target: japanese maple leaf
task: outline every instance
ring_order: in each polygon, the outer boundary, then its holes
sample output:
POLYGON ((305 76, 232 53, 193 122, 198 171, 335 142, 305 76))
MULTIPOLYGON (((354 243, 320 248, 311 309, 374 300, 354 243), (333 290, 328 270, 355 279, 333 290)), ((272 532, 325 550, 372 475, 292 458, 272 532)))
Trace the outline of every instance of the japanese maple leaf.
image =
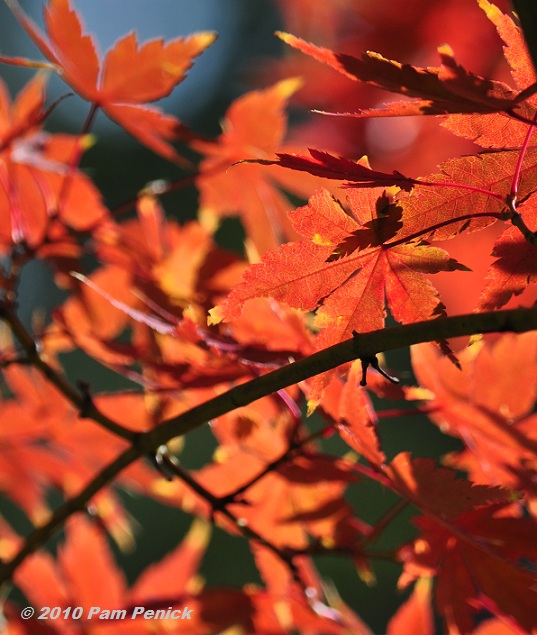
POLYGON ((244 302, 253 297, 268 296, 306 311, 317 309, 315 325, 324 329, 317 338, 317 346, 322 348, 351 337, 353 331, 366 332, 384 327, 386 303, 397 321, 407 323, 444 315, 444 309, 433 286, 423 275, 462 267, 442 250, 417 242, 389 244, 389 240, 399 229, 397 210, 392 208, 389 214, 381 212, 386 203, 381 188, 350 190, 348 194, 349 213, 326 191, 317 191, 306 205, 290 213, 291 222, 297 231, 309 240, 284 245, 277 251, 267 253, 258 264, 253 265, 245 272, 243 283, 231 292, 224 304, 212 311, 211 320, 232 320, 239 316, 244 302))
POLYGON ((75 170, 68 171, 67 165, 71 154, 79 143, 85 142, 68 135, 50 135, 40 129, 45 116, 45 77, 40 73, 26 85, 12 103, 3 82, 0 85, 0 243, 8 248, 14 243, 25 242, 32 247, 39 247, 44 241, 52 220, 55 216, 63 223, 76 230, 86 230, 93 228, 107 216, 107 211, 102 202, 100 194, 88 177, 75 170))
POLYGON ((397 612, 390 620, 387 627, 387 635, 434 635, 434 615, 431 603, 431 590, 432 584, 431 579, 423 577, 417 580, 412 594, 408 600, 399 608, 397 612))
MULTIPOLYGON (((322 540, 325 544, 341 548, 352 549, 360 532, 352 508, 343 496, 348 484, 359 479, 350 461, 312 452, 292 460, 277 462, 284 452, 275 452, 282 439, 271 440, 268 427, 249 435, 246 424, 255 425, 256 420, 248 422, 243 413, 236 419, 235 434, 241 443, 221 445, 215 454, 215 461, 192 473, 197 482, 216 497, 224 497, 248 484, 247 489, 228 505, 228 509, 236 516, 244 519, 253 530, 264 536, 269 536, 272 544, 291 549, 305 549, 311 540, 322 540), (276 461, 275 467, 250 484, 251 480, 263 472, 271 461, 276 461), (264 451, 264 457, 259 457, 259 450, 264 451), (260 444, 264 437, 265 447, 260 444), (272 458, 265 460, 267 454, 272 458)), ((156 483, 142 474, 138 487, 165 503, 179 506, 202 518, 215 517, 217 523, 231 534, 240 533, 236 525, 225 516, 212 509, 209 501, 195 493, 185 483, 178 480, 168 483, 156 483)))
POLYGON ((45 116, 44 106, 45 102, 45 77, 42 73, 33 78, 19 94, 13 104, 4 81, 0 82, 0 151, 5 151, 18 138, 23 137, 35 132, 42 122, 45 116))
POLYGON ((320 177, 341 180, 346 188, 368 188, 396 186, 404 190, 412 190, 412 197, 401 191, 395 198, 401 210, 401 226, 393 236, 400 240, 406 238, 410 241, 418 238, 440 240, 450 239, 462 231, 474 231, 486 228, 504 218, 507 210, 506 202, 512 191, 514 175, 519 171, 518 194, 521 200, 528 196, 537 185, 537 149, 533 146, 525 150, 522 162, 518 148, 453 158, 439 164, 439 172, 415 179, 406 176, 397 171, 386 173, 370 169, 365 159, 355 161, 310 148, 310 157, 297 154, 277 153, 278 159, 246 161, 307 172, 320 177))
POLYGON ((277 160, 260 159, 256 160, 244 160, 240 163, 256 163, 264 165, 276 165, 294 170, 307 172, 314 175, 330 179, 347 180, 346 185, 359 184, 360 187, 372 187, 397 185, 403 189, 411 189, 412 185, 420 183, 414 179, 407 177, 396 171, 390 174, 373 170, 362 161, 353 161, 344 157, 336 157, 326 152, 313 149, 308 149, 310 157, 300 155, 276 152, 277 160))
MULTIPOLYGON (((0 413, 0 438, 3 449, 0 459, 0 489, 32 519, 38 521, 48 512, 46 497, 49 488, 55 488, 68 495, 76 494, 107 463, 117 456, 124 447, 124 442, 107 432, 99 426, 87 426, 73 407, 53 385, 45 381, 35 370, 14 365, 3 369, 3 375, 14 398, 3 401, 0 413)), ((120 542, 131 538, 127 519, 113 492, 109 489, 98 494, 94 501, 96 513, 100 515, 115 538, 120 542)), ((132 421, 132 414, 140 412, 141 398, 129 412, 122 404, 128 423, 132 421)), ((113 402, 109 402, 113 417, 117 417, 113 402)))
MULTIPOLYGON (((488 148, 513 147, 521 146, 528 133, 527 123, 519 121, 502 113, 485 114, 450 115, 441 125, 455 134, 472 140, 482 146, 488 148)), ((494 25, 504 43, 504 54, 517 87, 522 91, 534 85, 537 80, 530 55, 522 33, 519 27, 515 24, 510 16, 501 12, 496 6, 487 0, 478 0, 480 6, 494 25)), ((537 97, 533 94, 526 102, 520 105, 518 112, 530 121, 535 115, 535 107, 537 103, 537 97)))
POLYGON ((361 58, 341 53, 335 53, 329 49, 318 47, 290 34, 279 32, 279 37, 291 46, 334 68, 349 78, 365 82, 376 87, 417 99, 386 104, 384 108, 343 114, 347 116, 363 117, 380 116, 399 116, 433 114, 490 112, 507 111, 513 114, 513 110, 526 95, 520 96, 506 84, 478 76, 466 70, 457 63, 449 46, 443 45, 438 49, 441 60, 441 66, 421 68, 387 59, 378 53, 370 52, 364 53, 361 58))
POLYGON ((81 96, 101 108, 110 117, 141 142, 156 152, 169 159, 178 161, 179 157, 169 142, 179 137, 183 127, 174 117, 162 114, 158 109, 143 105, 169 95, 175 86, 183 80, 195 57, 202 53, 215 39, 215 33, 201 32, 186 38, 177 38, 167 43, 162 39, 154 39, 140 45, 134 32, 123 37, 108 51, 103 60, 99 58, 93 38, 85 33, 83 25, 76 11, 72 8, 70 0, 52 0, 44 9, 46 36, 23 11, 16 0, 6 0, 8 5, 41 51, 56 67, 61 77, 81 96))
POLYGON ((283 192, 284 190, 306 199, 319 184, 318 180, 306 174, 284 173, 275 169, 267 169, 254 166, 234 165, 232 169, 227 169, 232 165, 251 159, 254 163, 263 163, 281 149, 287 130, 287 119, 284 111, 289 99, 301 85, 301 81, 295 78, 281 81, 265 89, 247 93, 234 101, 228 109, 222 124, 222 134, 213 142, 193 142, 193 147, 205 155, 200 165, 200 177, 196 180, 200 191, 201 221, 213 230, 224 216, 239 215, 249 238, 259 254, 274 248, 284 240, 296 238, 286 214, 293 206, 283 192))
MULTIPOLYGON (((537 245, 534 234, 527 239, 517 227, 511 226, 500 235, 494 245, 492 253, 496 258, 486 274, 485 285, 480 295, 477 306, 478 311, 488 311, 500 308, 506 304, 512 297, 522 294, 530 284, 534 285, 537 281, 537 245)), ((518 206, 518 211, 530 232, 537 230, 537 195, 532 195, 518 206)))
POLYGON ((261 298, 250 307, 232 330, 220 335, 216 329, 208 330, 206 324, 206 309, 238 282, 244 266, 235 256, 216 247, 209 233, 198 223, 192 222, 183 226, 165 222, 159 205, 148 196, 139 201, 139 219, 118 225, 112 222, 104 223, 96 234, 99 257, 115 266, 103 267, 87 277, 73 271, 68 282, 77 292, 55 311, 55 321, 47 330, 43 343, 49 357, 77 345, 95 359, 143 385, 155 386, 160 380, 167 386, 212 385, 252 373, 242 361, 248 358, 253 364, 282 363, 291 355, 302 355, 311 348, 308 332, 297 313, 280 311, 261 298), (127 326, 134 330, 129 341, 117 339, 127 326), (256 339, 261 331, 270 344, 268 348, 256 339))
MULTIPOLYGON (((283 463, 251 486, 243 496, 247 504, 231 504, 230 510, 246 520, 251 527, 262 535, 270 536, 271 543, 284 547, 299 549, 306 548, 312 538, 325 541, 329 545, 351 548, 359 531, 355 528, 353 510, 343 496, 349 483, 358 480, 349 461, 313 453, 283 463)), ((255 458, 247 452, 228 445, 218 456, 219 462, 208 465, 197 473, 196 479, 217 496, 224 496, 238 488, 262 471, 266 463, 255 458), (240 472, 235 468, 238 464, 242 465, 240 472)), ((229 531, 237 532, 224 518, 222 522, 229 531)), ((193 496, 184 497, 184 504, 189 504, 193 496)))
POLYGON ((412 459, 409 453, 399 453, 384 470, 385 475, 391 480, 394 489, 412 503, 424 511, 442 519, 454 519, 464 512, 493 503, 503 503, 511 501, 511 492, 501 488, 482 485, 475 485, 469 481, 461 478, 457 478, 456 472, 448 468, 435 466, 434 460, 426 458, 420 458, 412 459))
MULTIPOLYGON (((521 201, 530 196, 537 185, 537 148, 531 147, 526 150, 522 159, 518 150, 493 151, 450 159, 439 166, 441 172, 421 178, 421 183, 414 186, 411 196, 400 194, 396 196, 397 205, 401 208, 401 229, 396 236, 399 240, 419 236, 428 240, 448 240, 462 232, 479 231, 506 217, 508 199, 512 190, 515 176, 519 170, 518 195, 521 201)), ((531 208, 528 202, 527 223, 533 222, 531 208)))
MULTIPOLYGON (((365 635, 374 635, 368 627, 336 593, 335 598, 324 592, 322 581, 311 558, 304 556, 298 556, 293 559, 300 578, 306 583, 309 590, 308 595, 308 602, 311 613, 309 619, 307 613, 303 613, 300 620, 295 619, 305 632, 322 634, 337 633, 342 629, 342 634, 365 635), (316 622, 322 628, 319 632, 316 627, 316 622), (318 620, 322 617, 324 625, 318 620)), ((276 612, 280 617, 281 626, 289 628, 291 624, 289 619, 282 616, 295 612, 298 607, 295 603, 298 599, 301 604, 304 596, 303 589, 298 585, 289 568, 274 552, 260 544, 251 543, 251 549, 255 559, 255 563, 262 579, 265 583, 268 592, 277 599, 276 612)))
MULTIPOLYGON (((310 157, 300 155, 280 153, 277 160, 263 160, 254 162, 309 172, 317 176, 344 181, 343 188, 374 188, 381 185, 385 187, 395 185, 404 190, 412 190, 412 196, 402 191, 394 197, 400 210, 401 227, 393 231, 393 236, 400 240, 405 238, 410 241, 420 237, 424 239, 445 240, 452 238, 462 231, 474 231, 486 228, 504 218, 507 210, 506 202, 512 191, 514 175, 520 170, 520 178, 517 186, 519 199, 523 200, 531 194, 537 185, 537 147, 531 146, 525 150, 521 160, 519 148, 459 157, 447 160, 439 165, 439 172, 415 179, 407 177, 396 171, 390 174, 370 169, 364 158, 357 162, 316 150, 310 150, 310 157)), ((528 224, 532 222, 531 208, 528 203, 528 224)))
POLYGON ((537 69, 537 48, 535 44, 535 19, 536 15, 534 6, 523 3, 518 0, 513 0, 513 5, 518 16, 527 41, 534 69, 537 69))
MULTIPOLYGON (((485 286, 480 296, 477 308, 482 311, 487 311, 500 308, 508 302, 512 296, 520 295, 529 285, 537 280, 537 252, 534 237, 526 236, 513 225, 505 231, 497 240, 494 246, 493 253, 497 258, 488 271, 485 286)), ((476 115, 469 116, 451 115, 442 125, 459 136, 469 138, 486 148, 510 147, 521 147, 526 141, 531 131, 526 124, 498 114, 476 115)), ((514 79, 519 88, 525 89, 534 84, 536 80, 534 69, 522 33, 509 16, 504 14, 495 6, 486 0, 480 0, 479 4, 496 27, 500 36, 504 42, 504 51, 514 79)), ((537 228, 537 220, 535 212, 535 197, 531 193, 531 188, 535 186, 533 149, 529 149, 524 157, 525 179, 518 185, 524 188, 524 193, 518 192, 519 199, 523 201, 517 209, 530 232, 537 228), (523 199, 529 194, 529 198, 523 199)), ((534 117, 537 98, 533 95, 526 105, 526 116, 529 120, 534 117)), ((494 188, 498 189, 499 183, 495 183, 494 188)))
POLYGON ((295 593, 285 599, 287 628, 274 606, 283 599, 262 589, 200 588, 201 584, 196 575, 210 538, 210 531, 206 522, 195 520, 182 542, 161 561, 148 567, 130 588, 114 560, 106 539, 98 527, 83 517, 73 517, 66 523, 66 539, 59 548, 56 560, 48 553, 37 553, 28 557, 15 573, 15 582, 35 607, 61 607, 62 613, 53 623, 55 634, 75 633, 83 624, 84 632, 104 635, 112 631, 126 635, 141 635, 153 631, 157 623, 159 632, 183 632, 189 635, 222 632, 238 625, 246 632, 285 635, 291 629, 316 634, 344 635, 349 632, 336 610, 332 616, 320 615, 313 611, 303 594, 295 593), (188 609, 188 619, 180 620, 178 616, 149 621, 141 615, 131 618, 134 608, 141 606, 147 610, 188 609), (76 622, 64 618, 63 611, 69 607, 81 607, 84 615, 76 622), (112 611, 124 611, 127 618, 114 617, 112 611), (92 607, 94 612, 90 621, 89 612, 92 607))
POLYGON ((66 418, 67 408, 63 402, 50 402, 50 409, 47 417, 34 417, 36 395, 31 395, 28 376, 19 369, 13 367, 5 374, 11 390, 25 391, 27 395, 19 394, 18 399, 3 400, 1 421, 2 425, 0 435, 3 450, 0 459, 0 489, 3 495, 22 508, 29 518, 37 522, 46 517, 48 510, 46 499, 46 487, 61 481, 61 475, 68 472, 70 467, 62 454, 44 443, 50 433, 50 422, 56 415, 66 418), (22 467, 32 465, 31 471, 22 467))
MULTIPOLYGON (((101 261, 115 265, 132 272, 141 284, 146 283, 143 290, 146 295, 151 292, 151 286, 155 287, 153 294, 162 296, 163 292, 168 298, 168 313, 174 306, 183 306, 187 304, 210 302, 208 296, 215 294, 220 295, 236 284, 240 277, 240 272, 244 266, 236 255, 217 248, 209 231, 196 221, 181 226, 166 219, 164 211, 154 196, 144 195, 137 200, 138 219, 120 223, 110 222, 101 225, 94 235, 97 242, 96 249, 101 261), (152 281, 152 285, 147 284, 148 279, 152 281)), ((174 321, 172 316, 169 321, 174 321)))
POLYGON ((488 611, 499 617, 514 619, 525 632, 531 632, 537 625, 537 614, 535 610, 535 592, 536 576, 519 564, 520 559, 535 561, 535 521, 528 519, 505 517, 491 517, 495 511, 494 507, 485 507, 461 515, 452 529, 429 517, 420 517, 414 521, 423 534, 409 547, 404 547, 399 554, 405 568, 398 585, 404 586, 417 577, 436 575, 435 600, 438 610, 443 617, 450 632, 465 634, 473 632, 478 611, 488 611))
POLYGON ((320 403, 320 411, 330 417, 334 424, 337 431, 345 442, 358 453, 363 456, 374 466, 379 468, 385 464, 386 458, 381 446, 377 430, 378 420, 370 399, 364 389, 359 386, 361 365, 358 361, 352 364, 345 384, 339 377, 333 377, 331 382, 327 386, 320 403))
MULTIPOLYGON (((134 606, 144 605, 149 606, 158 605, 165 601, 166 605, 183 603, 180 608, 187 604, 184 600, 188 592, 188 584, 196 573, 210 538, 210 530, 204 522, 195 520, 182 542, 160 562, 147 568, 130 589, 122 573, 116 565, 105 537, 100 529, 83 517, 73 517, 66 523, 66 541, 60 546, 57 561, 49 553, 38 553, 29 557, 16 572, 14 580, 36 607, 49 606, 71 607, 80 606, 84 611, 82 622, 89 631, 97 633, 110 631, 99 620, 98 613, 92 617, 98 623, 94 626, 88 618, 88 612, 93 607, 99 607, 103 611, 115 611, 125 609, 127 615, 131 615, 134 606)), ((137 634, 146 632, 136 621, 128 619, 126 624, 120 621, 113 621, 116 632, 137 634)), ((61 632, 71 632, 72 621, 60 616, 57 622, 61 632)))
POLYGON ((81 293, 77 296, 71 296, 63 306, 55 311, 55 321, 48 330, 43 342, 48 354, 54 355, 63 350, 72 348, 74 344, 101 363, 135 382, 148 387, 177 387, 211 385, 233 379, 245 373, 245 369, 231 359, 211 352, 196 344, 201 338, 196 332, 196 325, 189 321, 179 324, 176 317, 169 313, 170 323, 157 315, 133 307, 133 302, 139 301, 133 292, 124 271, 114 268, 99 270, 91 279, 79 274, 74 274, 81 283, 81 293), (130 342, 115 340, 128 324, 134 332, 130 342), (152 340, 151 331, 172 337, 160 339, 149 347, 146 339, 152 340))
POLYGON ((415 374, 420 385, 432 392, 430 419, 446 433, 460 438, 465 445, 466 452, 450 456, 450 463, 460 469, 467 469, 475 481, 481 484, 500 485, 525 492, 533 509, 537 495, 533 481, 537 468, 537 437, 535 425, 537 417, 533 412, 536 397, 537 375, 537 338, 534 332, 517 336, 505 334, 495 343, 477 343, 459 354, 461 369, 453 371, 432 347, 423 344, 412 348, 412 361, 415 374))

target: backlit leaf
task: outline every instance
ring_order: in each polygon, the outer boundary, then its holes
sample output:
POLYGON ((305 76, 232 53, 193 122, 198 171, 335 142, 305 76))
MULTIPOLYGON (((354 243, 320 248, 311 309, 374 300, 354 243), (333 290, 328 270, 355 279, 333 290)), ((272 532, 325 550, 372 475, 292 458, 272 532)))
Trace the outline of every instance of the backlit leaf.
POLYGON ((455 269, 462 267, 441 250, 413 243, 390 246, 389 242, 370 246, 380 236, 392 236, 399 227, 397 217, 372 211, 372 201, 381 196, 383 191, 350 190, 347 197, 351 210, 351 216, 325 190, 315 193, 307 205, 291 213, 291 220, 297 231, 311 239, 282 246, 278 251, 267 253, 259 264, 252 265, 245 273, 243 284, 234 289, 215 314, 217 318, 229 320, 237 318, 245 301, 255 297, 272 297, 291 306, 305 310, 319 308, 314 323, 324 329, 318 337, 317 345, 323 348, 352 336, 352 331, 365 332, 381 328, 384 324, 386 302, 397 320, 405 323, 443 315, 443 307, 433 287, 421 274, 455 269), (338 256, 338 250, 343 242, 354 237, 356 241, 351 251, 338 256), (361 225, 360 220, 373 217, 377 224, 361 225))
MULTIPOLYGON (((420 68, 390 60, 377 53, 371 52, 365 53, 359 58, 316 46, 289 34, 279 32, 279 36, 283 41, 322 62, 331 66, 351 79, 363 81, 382 89, 402 94, 408 97, 419 97, 414 101, 408 101, 387 104, 385 110, 381 109, 358 112, 355 116, 395 116, 458 113, 493 112, 509 110, 516 105, 516 93, 504 84, 480 77, 466 70, 455 61, 452 50, 446 44, 438 49, 442 64, 438 67, 420 68)), ((343 114, 353 116, 354 112, 343 114)))
POLYGON ((45 56, 59 67, 60 76, 82 97, 100 107, 114 120, 154 151, 172 160, 181 160, 169 142, 183 136, 183 128, 177 120, 169 115, 163 115, 158 109, 141 105, 165 97, 183 79, 193 60, 215 41, 215 34, 207 32, 195 34, 187 38, 177 38, 167 43, 162 39, 151 40, 140 45, 134 33, 128 34, 114 44, 102 61, 92 36, 87 34, 78 13, 72 6, 70 0, 50 0, 44 11, 46 36, 24 12, 16 0, 8 0, 8 5, 45 56))

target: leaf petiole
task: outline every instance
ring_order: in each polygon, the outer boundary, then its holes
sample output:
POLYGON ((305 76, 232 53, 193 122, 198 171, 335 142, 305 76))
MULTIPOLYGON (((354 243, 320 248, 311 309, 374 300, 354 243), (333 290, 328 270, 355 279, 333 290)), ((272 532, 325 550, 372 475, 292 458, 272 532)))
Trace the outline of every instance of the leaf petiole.
MULTIPOLYGON (((376 354, 371 356, 361 357, 357 358, 360 359, 362 367, 362 378, 360 382, 361 386, 367 386, 367 370, 369 366, 370 366, 379 372, 385 378, 392 383, 397 384, 399 383, 399 379, 389 374, 383 369, 380 366, 376 354)), ((359 338, 359 334, 354 330, 352 332, 354 342, 359 338)))

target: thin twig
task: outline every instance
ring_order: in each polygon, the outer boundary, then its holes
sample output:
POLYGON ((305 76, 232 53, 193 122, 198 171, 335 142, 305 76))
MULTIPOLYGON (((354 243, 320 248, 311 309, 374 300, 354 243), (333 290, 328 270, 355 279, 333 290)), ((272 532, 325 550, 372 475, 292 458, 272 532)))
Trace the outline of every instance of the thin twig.
POLYGON ((517 227, 522 234, 525 240, 531 244, 537 246, 537 232, 532 231, 526 224, 520 212, 518 212, 515 198, 509 198, 507 202, 510 211, 510 215, 509 219, 514 226, 517 227))
POLYGON ((298 569, 293 560, 294 554, 290 553, 277 547, 276 545, 253 529, 230 511, 225 504, 223 506, 220 498, 215 496, 193 478, 189 473, 182 469, 176 460, 166 452, 160 453, 163 461, 167 468, 185 483, 194 491, 211 505, 212 509, 217 511, 233 523, 238 529, 243 536, 261 545, 269 550, 277 556, 289 569, 293 578, 306 593, 307 586, 300 577, 298 569))
POLYGON ((523 161, 527 151, 531 137, 533 134, 535 128, 535 124, 537 120, 537 112, 532 119, 533 123, 529 127, 524 141, 520 151, 510 191, 509 198, 515 202, 518 194, 518 190, 522 169, 523 161))
POLYGON ((385 513, 380 520, 375 523, 370 532, 359 541, 359 545, 362 547, 376 540, 392 521, 409 505, 409 500, 401 499, 396 502, 394 506, 385 513))

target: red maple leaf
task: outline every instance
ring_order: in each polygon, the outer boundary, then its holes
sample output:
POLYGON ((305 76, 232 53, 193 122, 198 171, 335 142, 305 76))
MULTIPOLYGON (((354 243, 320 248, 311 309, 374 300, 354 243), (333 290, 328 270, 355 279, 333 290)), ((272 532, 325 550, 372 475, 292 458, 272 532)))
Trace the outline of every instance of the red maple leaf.
MULTIPOLYGON (((305 549, 311 540, 323 541, 328 545, 350 548, 354 543, 359 532, 355 525, 352 508, 343 496, 348 484, 358 479, 349 461, 312 453, 283 463, 247 489, 242 497, 243 503, 231 503, 228 509, 238 516, 245 519, 249 526, 260 534, 269 537, 272 544, 291 549, 305 549)), ((196 479, 216 496, 225 496, 239 488, 262 471, 267 464, 240 448, 229 445, 217 452, 219 462, 208 465, 196 473, 196 479), (242 467, 240 472, 235 468, 239 462, 242 467)), ((237 528, 223 517, 219 521, 229 532, 237 533, 237 528)), ((183 496, 183 504, 190 506, 194 503, 192 493, 187 491, 183 496)), ((201 506, 196 506, 205 516, 209 509, 206 501, 200 500, 201 506)), ((183 489, 179 483, 178 492, 183 489)))
POLYGON ((244 274, 244 282, 232 291, 224 303, 212 312, 212 320, 234 320, 240 313, 244 302, 255 297, 271 297, 302 310, 317 310, 315 324, 323 329, 317 340, 317 347, 322 348, 351 337, 353 331, 365 332, 383 328, 387 303, 395 320, 406 323, 444 315, 444 309, 433 287, 423 274, 454 270, 462 267, 442 250, 414 241, 390 246, 389 239, 395 235, 400 225, 396 207, 385 213, 386 200, 383 189, 372 188, 367 190, 350 190, 348 194, 349 213, 325 191, 315 193, 307 205, 290 213, 291 222, 297 231, 310 240, 283 245, 279 250, 265 254, 260 263, 251 266, 244 274))
POLYGON ((292 35, 279 32, 279 37, 289 45, 336 69, 351 79, 365 82, 376 87, 417 99, 386 104, 383 109, 375 109, 342 114, 355 117, 420 115, 429 114, 465 113, 509 111, 513 114, 517 105, 526 95, 519 96, 515 91, 505 84, 478 76, 466 70, 456 62, 451 48, 445 44, 438 49, 441 60, 441 66, 421 68, 387 59, 378 53, 370 52, 364 53, 361 58, 341 53, 335 53, 329 49, 318 47, 292 35))
POLYGON ((497 510, 493 507, 484 507, 462 515, 451 529, 429 517, 420 517, 414 521, 423 534, 409 547, 405 547, 399 552, 405 568, 398 586, 404 586, 418 577, 435 575, 437 580, 435 590, 436 606, 446 622, 449 632, 465 634, 474 631, 476 613, 485 610, 498 617, 514 619, 526 633, 537 627, 537 614, 535 610, 535 592, 536 576, 518 564, 521 558, 535 560, 535 524, 534 520, 506 517, 491 517, 497 510))
MULTIPOLYGON (((130 619, 134 606, 145 605, 149 608, 165 602, 181 609, 187 604, 188 584, 196 573, 210 537, 210 532, 206 524, 196 520, 181 543, 159 563, 145 570, 133 587, 129 589, 121 570, 117 568, 105 537, 98 527, 83 517, 70 519, 66 526, 66 540, 59 550, 57 561, 48 553, 38 553, 29 557, 17 571, 15 579, 17 585, 37 607, 62 607, 62 612, 55 623, 61 633, 72 632, 72 619, 65 617, 63 611, 69 607, 82 607, 83 613, 78 623, 92 625, 91 619, 98 620, 103 611, 120 611, 124 609, 130 619), (91 607, 98 607, 99 611, 90 616, 91 607)), ((117 617, 114 622, 118 632, 137 634, 147 632, 131 619, 122 621, 117 617)))
MULTIPOLYGON (((485 285, 480 295, 477 305, 478 311, 488 311, 500 308, 506 304, 513 296, 517 296, 523 293, 529 285, 537 283, 537 241, 534 234, 527 239, 517 227, 511 226, 503 232, 494 244, 492 255, 497 258, 490 267, 486 275, 485 285)), ((536 195, 532 195, 518 206, 518 210, 527 228, 531 231, 537 230, 537 199, 536 195)))
MULTIPOLYGON (((53 487, 68 496, 80 490, 98 471, 124 448, 124 443, 97 425, 87 426, 73 407, 53 385, 48 383, 33 370, 12 366, 3 370, 6 382, 15 397, 3 403, 2 416, 2 431, 0 435, 3 451, 0 460, 0 489, 32 519, 38 520, 48 513, 46 498, 47 491, 53 487)), ((95 510, 101 517, 118 542, 129 542, 132 538, 128 520, 110 488, 98 494, 95 500, 95 510)), ((109 411, 112 418, 116 418, 118 410, 124 414, 128 424, 141 429, 148 426, 144 417, 143 397, 139 394, 135 400, 127 403, 118 396, 105 396, 99 406, 109 411), (121 403, 120 407, 114 401, 117 397, 121 403)))
POLYGON ((102 260, 115 265, 102 268, 89 277, 72 272, 68 282, 75 292, 54 314, 55 321, 47 330, 42 342, 50 357, 77 345, 94 358, 143 385, 163 388, 213 385, 253 373, 250 366, 279 365, 287 361, 290 355, 301 357, 312 349, 310 336, 299 313, 281 310, 263 298, 253 302, 231 328, 208 329, 206 325, 206 308, 222 297, 240 278, 244 265, 237 257, 216 247, 207 231, 198 223, 192 222, 182 226, 164 220, 163 211, 154 199, 144 196, 138 202, 139 219, 118 225, 111 221, 101 225, 97 234, 99 254, 102 260), (133 329, 131 341, 118 341, 118 337, 127 326, 133 329), (148 329, 166 336, 156 338, 148 329), (263 340, 271 342, 266 347, 263 340), (140 366, 146 371, 140 374, 140 366))
POLYGON ((392 486, 398 493, 422 510, 443 520, 456 518, 464 512, 492 503, 504 503, 511 501, 511 492, 500 488, 474 484, 462 478, 458 479, 454 470, 443 467, 436 467, 433 459, 423 458, 412 459, 409 453, 399 453, 384 470, 385 475, 391 480, 392 486))
POLYGON ((365 160, 355 161, 341 157, 336 157, 325 152, 309 148, 310 157, 292 154, 277 152, 278 160, 257 159, 253 160, 242 160, 241 163, 256 163, 264 165, 276 165, 294 170, 303 171, 320 177, 347 181, 347 185, 359 184, 360 187, 372 187, 397 185, 403 189, 408 189, 419 182, 414 179, 407 177, 396 171, 390 174, 373 170, 367 165, 365 160))
POLYGON ((180 138, 183 133, 182 125, 173 117, 145 104, 165 97, 183 80, 195 57, 201 54, 215 39, 215 33, 201 32, 186 38, 177 38, 167 43, 162 39, 155 39, 139 45, 135 32, 122 37, 100 61, 93 38, 85 33, 83 25, 76 11, 72 8, 70 0, 51 0, 44 10, 46 36, 23 11, 16 0, 8 0, 7 3, 27 32, 42 52, 55 66, 60 75, 79 95, 103 109, 107 115, 149 148, 167 158, 176 161, 181 159, 168 141, 180 138))
MULTIPOLYGON (((451 115, 441 124, 455 134, 459 136, 471 139, 483 147, 517 147, 521 146, 528 133, 527 124, 500 113, 489 114, 451 115)), ((487 0, 478 0, 480 6, 496 27, 499 35, 504 43, 504 56, 510 67, 512 76, 518 88, 522 91, 534 85, 537 80, 522 32, 509 15, 503 13, 494 5, 487 0)), ((537 98, 533 94, 525 103, 520 104, 519 111, 526 119, 531 120, 534 115, 537 98)))
POLYGON ((397 234, 398 239, 419 237, 437 240, 445 240, 453 237, 463 231, 476 231, 492 225, 506 213, 506 203, 513 187, 514 175, 520 167, 520 181, 518 185, 518 196, 522 199, 530 194, 537 183, 537 150, 533 146, 524 151, 522 163, 519 148, 460 157, 447 160, 439 166, 440 172, 416 179, 407 177, 396 171, 390 174, 370 169, 365 158, 357 162, 316 150, 310 149, 311 157, 284 153, 278 154, 278 160, 257 160, 252 162, 304 171, 321 177, 345 181, 343 186, 349 188, 370 188, 395 185, 404 190, 412 190, 412 197, 401 191, 396 197, 397 203, 401 208, 401 227, 397 234))
MULTIPOLYGON (((204 521, 195 521, 181 543, 161 561, 147 568, 130 589, 118 568, 102 532, 84 517, 71 518, 66 525, 66 540, 59 548, 57 560, 46 552, 30 555, 16 573, 15 582, 36 607, 61 607, 61 613, 53 622, 53 632, 60 634, 71 633, 74 624, 97 633, 108 632, 112 623, 114 632, 126 635, 141 635, 154 631, 155 625, 169 633, 174 626, 187 635, 218 632, 240 625, 245 632, 284 635, 291 629, 316 634, 344 635, 349 632, 346 623, 361 624, 348 608, 343 616, 339 609, 331 611, 325 606, 325 615, 314 612, 301 592, 294 591, 285 598, 258 588, 200 588, 202 583, 196 575, 210 538, 209 528, 204 521), (151 611, 163 610, 163 617, 155 619, 133 614, 136 606, 151 611), (69 607, 81 607, 82 614, 74 621, 63 615, 70 615, 69 607), (167 609, 182 610, 187 608, 184 620, 177 615, 166 617, 167 609), (278 604, 285 609, 283 613, 277 610, 278 604)), ((370 634, 365 627, 359 633, 370 634)))

